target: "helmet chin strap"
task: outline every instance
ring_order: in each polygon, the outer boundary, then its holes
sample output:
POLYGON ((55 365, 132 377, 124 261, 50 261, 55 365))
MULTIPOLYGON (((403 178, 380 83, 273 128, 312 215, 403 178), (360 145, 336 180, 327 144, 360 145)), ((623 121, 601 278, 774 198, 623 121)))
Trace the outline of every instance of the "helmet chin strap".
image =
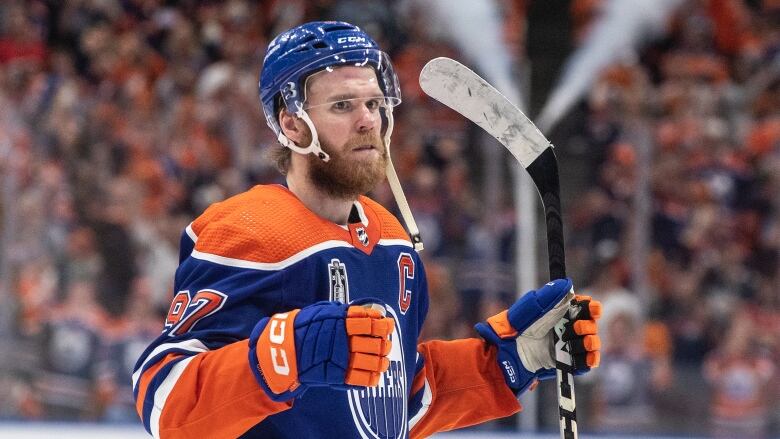
POLYGON ((295 114, 305 122, 309 128, 311 133, 311 141, 309 145, 305 147, 301 147, 297 145, 280 131, 277 140, 284 146, 300 154, 314 154, 324 162, 328 162, 330 160, 330 156, 322 150, 316 128, 305 110, 299 108, 295 114))
POLYGON ((392 106, 386 107, 386 116, 388 120, 388 124, 384 137, 384 141, 387 157, 386 176, 392 192, 411 237, 414 249, 419 252, 424 248, 420 233, 415 221, 396 172, 393 165, 390 150, 390 140, 394 125, 393 112, 392 106))

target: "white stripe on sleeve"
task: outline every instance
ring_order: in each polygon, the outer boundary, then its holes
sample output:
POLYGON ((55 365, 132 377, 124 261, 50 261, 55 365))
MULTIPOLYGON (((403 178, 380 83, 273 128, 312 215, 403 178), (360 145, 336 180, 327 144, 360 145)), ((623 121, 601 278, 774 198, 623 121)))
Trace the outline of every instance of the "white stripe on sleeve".
POLYGON ((179 378, 182 374, 193 357, 189 357, 179 362, 173 366, 167 376, 157 389, 154 396, 154 404, 150 416, 150 429, 154 438, 160 438, 159 423, 161 414, 166 401, 179 378))
POLYGON ((409 424, 409 431, 413 428, 427 412, 432 402, 432 395, 428 380, 425 377, 424 384, 424 391, 421 403, 422 404, 420 408, 414 416, 410 419, 409 424))
POLYGON ((133 373, 132 378, 133 389, 135 390, 140 376, 150 359, 163 352, 170 349, 182 349, 195 354, 208 351, 209 350, 199 339, 191 339, 185 341, 174 343, 167 343, 157 346, 146 358, 140 367, 133 373))
POLYGON ((198 239, 198 236, 197 236, 192 228, 192 223, 190 223, 185 229, 186 234, 187 234, 194 243, 196 243, 198 239))

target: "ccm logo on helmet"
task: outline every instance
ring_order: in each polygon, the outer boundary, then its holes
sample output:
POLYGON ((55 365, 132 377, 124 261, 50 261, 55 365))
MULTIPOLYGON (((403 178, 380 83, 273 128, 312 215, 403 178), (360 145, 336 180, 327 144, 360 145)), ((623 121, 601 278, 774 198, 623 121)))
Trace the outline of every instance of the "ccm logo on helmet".
POLYGON ((337 43, 341 44, 346 42, 355 43, 362 43, 366 42, 366 38, 364 37, 353 36, 350 36, 346 37, 341 37, 337 39, 337 43))
POLYGON ((280 375, 289 376, 290 369, 287 358, 287 354, 283 346, 285 335, 286 319, 289 313, 281 313, 273 316, 270 322, 270 332, 269 337, 271 354, 274 371, 280 375))

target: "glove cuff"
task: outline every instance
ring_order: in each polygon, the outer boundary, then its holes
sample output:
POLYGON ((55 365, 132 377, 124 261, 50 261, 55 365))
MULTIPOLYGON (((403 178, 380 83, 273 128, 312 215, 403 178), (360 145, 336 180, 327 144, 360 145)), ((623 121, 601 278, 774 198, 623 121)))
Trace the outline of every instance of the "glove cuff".
POLYGON ((475 325, 476 331, 489 343, 497 346, 497 359, 498 365, 502 372, 509 388, 518 396, 527 389, 534 381, 536 374, 528 370, 522 365, 516 352, 516 343, 514 338, 506 339, 501 339, 490 325, 484 322, 481 322, 475 325))
POLYGON ((279 314, 261 319, 254 327, 249 339, 249 350, 248 355, 249 365, 256 380, 270 398, 275 401, 280 402, 288 401, 301 395, 306 389, 297 380, 297 369, 293 322, 299 310, 295 310, 290 312, 279 314))

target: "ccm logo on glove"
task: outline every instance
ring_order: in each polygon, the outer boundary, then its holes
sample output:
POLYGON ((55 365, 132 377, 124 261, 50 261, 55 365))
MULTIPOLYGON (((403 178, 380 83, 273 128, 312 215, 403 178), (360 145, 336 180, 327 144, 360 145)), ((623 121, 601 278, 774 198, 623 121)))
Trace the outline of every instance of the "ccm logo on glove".
POLYGON ((514 371, 514 369, 509 361, 503 361, 502 363, 504 367, 505 371, 506 374, 511 384, 515 384, 517 380, 516 375, 514 371))
POLYGON ((288 317, 288 313, 281 313, 273 316, 270 322, 270 330, 269 337, 271 354, 273 361, 273 368, 275 372, 281 375, 288 376, 290 372, 290 369, 287 358, 287 353, 283 346, 285 338, 284 330, 287 324, 285 319, 288 317))
POLYGON ((261 343, 265 348, 258 349, 258 367, 261 367, 266 383, 272 392, 279 393, 294 390, 300 385, 296 376, 298 371, 295 346, 294 327, 294 321, 300 310, 292 311, 273 315, 268 321, 260 338, 261 343))

